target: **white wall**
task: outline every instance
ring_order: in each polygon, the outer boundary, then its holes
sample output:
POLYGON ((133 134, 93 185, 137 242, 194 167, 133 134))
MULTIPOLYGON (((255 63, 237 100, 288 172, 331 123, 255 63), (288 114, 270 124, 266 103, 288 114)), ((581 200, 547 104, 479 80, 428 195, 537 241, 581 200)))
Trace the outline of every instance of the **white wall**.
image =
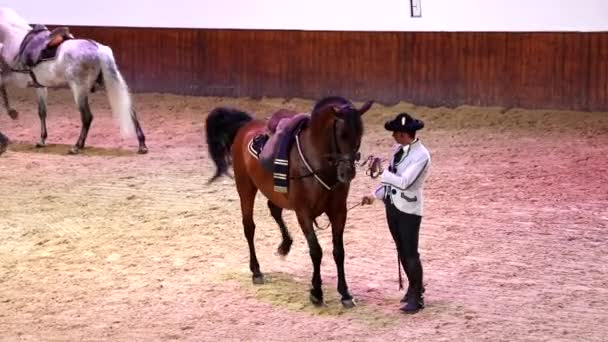
POLYGON ((132 0, 4 0, 0 5, 14 8, 30 23, 101 26, 160 27, 271 29, 339 30, 384 31, 608 31, 608 0, 421 0, 422 18, 410 18, 410 0, 200 0, 172 0, 168 1, 132 0))

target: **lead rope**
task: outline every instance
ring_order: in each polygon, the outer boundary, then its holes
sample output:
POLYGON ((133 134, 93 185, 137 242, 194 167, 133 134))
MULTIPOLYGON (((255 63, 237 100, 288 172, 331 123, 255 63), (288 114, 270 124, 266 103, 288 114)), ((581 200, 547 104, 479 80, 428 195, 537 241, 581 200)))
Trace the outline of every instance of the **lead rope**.
POLYGON ((401 290, 405 287, 403 287, 403 282, 401 270, 401 266, 400 255, 399 251, 397 251, 398 267, 398 276, 399 286, 399 290, 401 290))
MULTIPOLYGON (((370 178, 375 179, 382 173, 383 169, 381 163, 387 160, 371 155, 361 163, 357 163, 359 167, 363 167, 369 163, 368 168, 366 171, 366 175, 370 176, 370 178)), ((329 190, 326 184, 314 173, 304 157, 300 147, 298 136, 296 134, 296 142, 298 149, 298 151, 307 168, 319 182, 323 185, 329 190)), ((317 229, 318 230, 324 230, 328 228, 331 223, 326 224, 324 227, 320 227, 315 218, 314 217, 313 222, 317 229)), ((347 209, 347 212, 361 205, 361 203, 358 203, 347 209)))
MULTIPOLYGON (((313 222, 314 224, 317 228, 317 230, 326 230, 331 224, 331 222, 328 223, 322 228, 319 226, 316 220, 316 218, 313 218, 313 222)), ((361 203, 356 203, 356 204, 352 206, 347 209, 347 212, 361 205, 361 203)))

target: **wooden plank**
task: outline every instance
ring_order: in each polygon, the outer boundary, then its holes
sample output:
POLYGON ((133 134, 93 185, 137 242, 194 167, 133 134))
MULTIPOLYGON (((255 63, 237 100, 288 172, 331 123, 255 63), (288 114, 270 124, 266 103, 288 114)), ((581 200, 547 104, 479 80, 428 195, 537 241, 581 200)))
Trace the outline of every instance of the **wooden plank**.
POLYGON ((338 94, 360 101, 372 99, 386 103, 405 101, 428 106, 491 105, 510 107, 574 109, 608 111, 608 32, 601 33, 409 32, 342 32, 251 30, 219 30, 87 27, 70 27, 78 37, 92 38, 112 47, 118 63, 132 89, 137 92, 165 92, 194 95, 235 96, 268 96, 318 98, 325 95, 338 94))

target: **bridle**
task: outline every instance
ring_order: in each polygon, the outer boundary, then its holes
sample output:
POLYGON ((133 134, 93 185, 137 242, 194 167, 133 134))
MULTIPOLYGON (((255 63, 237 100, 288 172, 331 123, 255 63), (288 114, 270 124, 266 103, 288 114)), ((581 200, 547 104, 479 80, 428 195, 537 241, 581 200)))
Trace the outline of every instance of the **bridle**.
POLYGON ((329 165, 315 170, 313 169, 304 155, 300 141, 301 128, 295 135, 296 145, 300 158, 304 164, 308 172, 307 174, 289 178, 296 180, 313 176, 326 190, 331 191, 341 184, 337 178, 331 186, 321 178, 320 172, 330 169, 334 169, 337 170, 341 164, 349 164, 347 165, 355 169, 355 166, 360 159, 361 154, 359 153, 360 143, 354 150, 347 153, 341 153, 338 142, 337 133, 337 128, 336 128, 338 119, 335 119, 332 128, 332 142, 331 146, 332 152, 324 156, 329 165))
POLYGON ((341 153, 338 142, 337 135, 337 124, 338 120, 334 120, 333 127, 333 138, 332 153, 326 155, 330 165, 337 167, 341 164, 346 164, 354 168, 355 164, 360 160, 361 156, 359 151, 360 143, 357 145, 353 151, 346 153, 341 153))

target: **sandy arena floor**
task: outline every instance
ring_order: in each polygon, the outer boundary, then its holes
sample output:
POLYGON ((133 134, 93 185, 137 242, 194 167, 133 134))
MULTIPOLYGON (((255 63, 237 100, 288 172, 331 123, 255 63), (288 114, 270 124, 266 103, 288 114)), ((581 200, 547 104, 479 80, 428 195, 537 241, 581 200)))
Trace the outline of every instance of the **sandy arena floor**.
MULTIPOLYGON (((233 105, 262 117, 283 106, 309 112, 311 100, 200 98, 143 93, 133 96, 150 147, 149 155, 136 155, 137 140, 121 138, 103 92, 92 96, 93 122, 85 152, 77 157, 66 154, 79 135, 80 117, 67 90, 49 92, 49 148, 34 149, 40 131, 33 91, 17 93, 9 89, 14 106, 20 111, 20 119, 12 122, 2 110, 0 114, 0 130, 13 139, 8 151, 0 157, 0 341, 154 341, 180 340, 289 341, 607 341, 608 331, 608 113, 595 113, 468 107, 434 109, 403 104, 388 108, 377 105, 366 115, 363 154, 388 154, 392 141, 381 125, 389 115, 406 110, 422 117, 428 125, 420 135, 432 153, 433 165, 426 192, 426 211, 421 234, 421 253, 425 270, 427 309, 414 316, 400 315, 396 257, 380 204, 350 211, 345 235, 347 280, 359 307, 346 312, 339 304, 329 230, 317 232, 324 250, 322 271, 327 307, 318 310, 307 301, 312 269, 307 247, 292 212, 284 214, 295 241, 290 255, 284 260, 274 254, 281 236, 260 195, 256 208, 258 258, 269 283, 262 286, 251 285, 246 241, 242 232, 237 191, 229 178, 207 187, 206 183, 213 171, 203 138, 204 116, 216 105, 233 105)), ((353 184, 349 204, 354 204, 376 184, 360 172, 353 184)))

